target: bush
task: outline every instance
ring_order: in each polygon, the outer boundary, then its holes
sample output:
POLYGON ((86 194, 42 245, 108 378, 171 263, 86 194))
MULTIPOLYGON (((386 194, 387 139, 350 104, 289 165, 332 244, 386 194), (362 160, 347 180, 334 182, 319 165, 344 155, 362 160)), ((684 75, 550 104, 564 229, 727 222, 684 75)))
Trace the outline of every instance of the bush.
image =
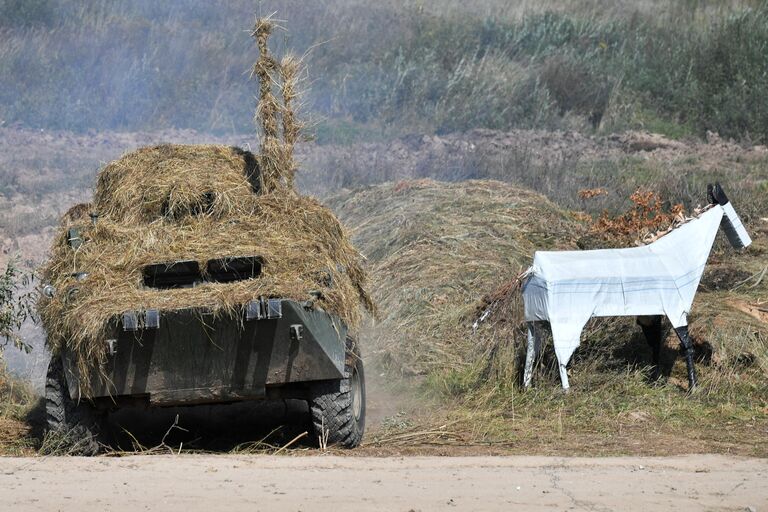
POLYGON ((24 342, 18 335, 18 331, 25 320, 34 316, 34 305, 31 295, 27 293, 19 294, 19 289, 29 283, 29 277, 22 275, 13 262, 9 262, 4 273, 0 275, 0 338, 4 339, 7 346, 8 342, 17 348, 28 351, 32 348, 24 342))
POLYGON ((732 15, 721 24, 713 27, 693 51, 691 71, 697 87, 690 90, 698 96, 690 96, 691 105, 701 97, 700 109, 696 113, 700 127, 734 137, 753 136, 764 139, 768 133, 768 106, 765 99, 765 93, 768 89, 768 6, 754 11, 747 11, 732 15))

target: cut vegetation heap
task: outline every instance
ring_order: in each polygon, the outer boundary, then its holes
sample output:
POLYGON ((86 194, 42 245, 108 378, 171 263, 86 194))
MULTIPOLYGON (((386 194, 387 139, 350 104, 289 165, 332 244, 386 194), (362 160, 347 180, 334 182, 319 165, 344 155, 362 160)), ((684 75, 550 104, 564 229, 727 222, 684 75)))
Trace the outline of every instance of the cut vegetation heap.
MULTIPOLYGON (((261 53, 252 73, 261 81, 257 116, 262 128, 261 154, 256 155, 238 148, 212 145, 164 145, 139 149, 107 165, 99 174, 93 203, 75 206, 65 216, 42 276, 56 291, 41 299, 38 306, 53 354, 70 353, 81 376, 102 370, 109 354, 105 336, 110 322, 125 311, 172 310, 192 307, 220 314, 241 315, 243 304, 266 296, 305 301, 314 296, 314 304, 337 315, 353 328, 361 321, 360 303, 371 312, 374 307, 365 289, 366 279, 359 256, 336 217, 316 200, 296 193, 293 184, 294 171, 293 146, 301 129, 290 104, 296 95, 298 60, 290 56, 279 63, 268 54, 267 39, 273 26, 268 20, 258 19, 254 32, 261 53), (182 261, 198 262, 204 283, 193 287, 158 289, 146 285, 146 267, 182 261), (211 260, 257 256, 261 262, 260 277, 232 282, 208 282, 205 264, 211 260), (278 88, 283 104, 277 100, 272 88, 278 88)), ((82 379, 80 393, 90 394, 82 379)))

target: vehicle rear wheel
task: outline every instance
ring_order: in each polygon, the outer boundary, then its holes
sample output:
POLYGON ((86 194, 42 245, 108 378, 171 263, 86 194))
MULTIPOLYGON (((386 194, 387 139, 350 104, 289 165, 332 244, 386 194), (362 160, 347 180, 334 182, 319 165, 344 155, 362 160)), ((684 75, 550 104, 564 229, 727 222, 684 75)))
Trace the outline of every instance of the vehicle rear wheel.
POLYGON ((365 384, 363 363, 357 343, 353 338, 347 337, 346 345, 345 378, 337 380, 317 382, 311 387, 311 397, 309 402, 315 436, 320 446, 337 445, 346 448, 353 448, 359 445, 363 437, 365 426, 365 384))
POLYGON ((47 375, 45 395, 46 403, 46 421, 47 425, 46 440, 48 452, 90 456, 98 454, 100 448, 99 439, 101 421, 98 413, 92 405, 84 399, 79 401, 73 400, 70 396, 61 358, 54 356, 50 362, 47 375))

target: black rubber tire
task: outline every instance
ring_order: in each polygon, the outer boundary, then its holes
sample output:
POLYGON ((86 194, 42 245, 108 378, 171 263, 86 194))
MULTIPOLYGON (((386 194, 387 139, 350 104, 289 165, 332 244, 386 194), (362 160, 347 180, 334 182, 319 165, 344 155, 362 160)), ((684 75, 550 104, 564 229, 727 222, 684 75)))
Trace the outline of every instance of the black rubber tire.
POLYGON ((354 338, 348 337, 346 343, 345 379, 317 382, 312 385, 309 403, 315 438, 321 447, 334 445, 346 448, 355 448, 361 443, 365 428, 365 384, 363 363, 358 346, 354 338))
POLYGON ((90 456, 98 454, 100 447, 99 440, 101 421, 100 416, 91 403, 86 400, 75 401, 70 396, 61 359, 54 356, 49 364, 46 382, 45 396, 47 433, 56 437, 56 442, 57 451, 68 454, 90 456))

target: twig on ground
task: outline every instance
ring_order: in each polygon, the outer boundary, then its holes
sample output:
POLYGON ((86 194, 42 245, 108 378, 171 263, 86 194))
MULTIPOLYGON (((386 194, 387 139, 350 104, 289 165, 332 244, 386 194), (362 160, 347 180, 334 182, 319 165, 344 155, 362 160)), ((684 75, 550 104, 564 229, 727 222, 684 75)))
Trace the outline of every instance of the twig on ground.
POLYGON ((747 287, 748 289, 752 289, 757 287, 762 281, 764 277, 768 271, 768 265, 763 270, 751 275, 738 283, 732 287, 730 291, 735 291, 751 281, 753 279, 755 279, 755 282, 747 287))
POLYGON ((290 441, 286 444, 277 450, 273 455, 278 455, 299 440, 308 435, 308 431, 305 431, 295 437, 290 441))

